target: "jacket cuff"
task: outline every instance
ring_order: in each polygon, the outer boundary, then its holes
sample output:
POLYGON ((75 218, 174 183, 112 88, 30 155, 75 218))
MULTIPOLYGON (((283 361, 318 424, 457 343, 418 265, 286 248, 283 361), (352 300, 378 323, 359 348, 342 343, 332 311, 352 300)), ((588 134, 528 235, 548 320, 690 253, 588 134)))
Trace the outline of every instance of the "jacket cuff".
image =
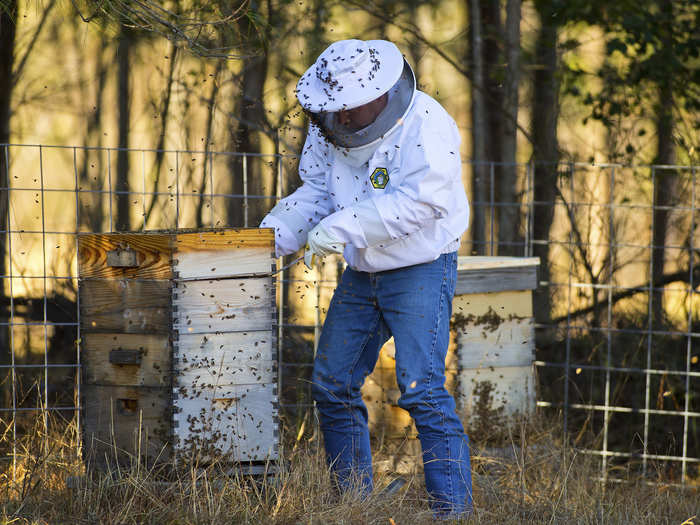
POLYGON ((299 246, 303 246, 306 242, 308 232, 312 229, 315 224, 309 221, 299 212, 286 201, 282 200, 274 206, 266 218, 271 217, 275 217, 279 222, 283 223, 295 238, 299 246))
POLYGON ((306 233, 304 233, 303 239, 299 242, 299 237, 292 232, 288 226, 277 217, 269 214, 263 220, 260 225, 261 228, 274 228, 275 232, 275 252, 277 257, 287 255, 295 252, 305 244, 306 238, 306 233))

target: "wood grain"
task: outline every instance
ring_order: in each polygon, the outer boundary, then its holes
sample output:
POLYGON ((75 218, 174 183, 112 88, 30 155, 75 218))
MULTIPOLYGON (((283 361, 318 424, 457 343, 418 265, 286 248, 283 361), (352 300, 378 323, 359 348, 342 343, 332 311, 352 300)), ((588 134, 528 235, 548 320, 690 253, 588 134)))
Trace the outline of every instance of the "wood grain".
POLYGON ((223 356, 236 356, 238 361, 249 361, 272 360, 276 359, 276 349, 273 349, 273 334, 269 331, 252 331, 246 332, 196 334, 180 334, 179 338, 175 345, 179 356, 190 356, 196 359, 205 358, 217 361, 223 356))
POLYGON ((110 279, 130 278, 147 279, 168 279, 172 277, 171 261, 173 240, 171 235, 164 234, 132 233, 110 233, 108 234, 79 234, 78 239, 78 263, 79 275, 81 279, 97 278, 110 279), (123 267, 113 267, 108 265, 108 253, 128 248, 137 252, 137 261, 139 266, 135 268, 123 267))
POLYGON ((242 247, 235 250, 231 249, 215 251, 175 252, 177 279, 197 279, 226 278, 256 274, 267 274, 271 272, 274 261, 269 248, 242 247))
POLYGON ((517 412, 524 414, 534 411, 535 401, 534 366, 529 366, 469 369, 461 372, 457 399, 459 407, 471 413, 479 400, 475 395, 475 388, 482 382, 488 382, 493 388, 492 395, 491 411, 503 407, 503 415, 511 415, 517 412))
POLYGON ((142 454, 153 459, 166 447, 164 458, 170 457, 168 446, 177 441, 179 454, 195 452, 203 459, 219 460, 219 453, 231 453, 234 461, 262 461, 278 458, 277 367, 273 346, 274 282, 271 277, 249 278, 250 274, 269 273, 274 265, 274 230, 252 228, 237 230, 80 235, 79 242, 80 301, 84 382, 85 445, 90 458, 114 457, 126 464, 137 451, 139 437, 143 441, 142 454))
POLYGON ((530 366, 534 361, 534 322, 532 318, 521 319, 512 318, 502 320, 497 327, 493 327, 469 323, 461 327, 457 335, 458 356, 460 368, 464 369, 494 367, 530 366))
POLYGON ((176 347, 178 358, 175 366, 176 387, 200 389, 202 384, 235 385, 276 382, 276 358, 273 354, 272 343, 272 335, 267 331, 259 332, 244 332, 182 335, 177 342, 176 347))
POLYGON ((176 450, 180 453, 189 453, 196 452, 210 458, 230 454, 231 459, 238 461, 263 461, 278 458, 278 447, 279 435, 277 422, 278 418, 276 403, 276 384, 237 386, 191 396, 176 396, 174 400, 174 432, 176 436, 176 450))
POLYGON ((81 338, 81 352, 86 384, 93 384, 119 386, 143 386, 156 387, 171 386, 171 344, 168 335, 110 333, 106 334, 96 333, 84 333, 81 338), (121 349, 139 350, 141 357, 140 365, 118 365, 109 362, 109 356, 112 350, 121 349))
POLYGON ((537 288, 537 266, 518 266, 514 267, 501 267, 482 269, 458 270, 456 289, 456 295, 471 293, 494 292, 509 290, 531 290, 537 288))
POLYGON ((274 310, 272 293, 274 289, 273 281, 269 278, 234 279, 176 282, 177 287, 174 291, 173 305, 175 308, 173 326, 180 334, 188 334, 245 331, 271 330, 274 310))
POLYGON ((458 256, 458 271, 481 270, 504 268, 533 267, 539 266, 540 262, 538 257, 522 257, 500 256, 458 256))
POLYGON ((274 252, 274 230, 270 228, 243 228, 239 229, 231 229, 185 233, 176 234, 175 250, 180 253, 203 251, 233 251, 245 248, 267 249, 269 253, 274 252))
POLYGON ((476 316, 495 315, 502 318, 507 318, 513 316, 521 318, 533 317, 532 295, 530 291, 503 291, 501 292, 456 295, 453 301, 453 315, 470 316, 476 316))
POLYGON ((115 332, 130 333, 152 333, 169 334, 171 322, 170 317, 171 285, 170 281, 154 281, 116 280, 106 279, 104 280, 83 280, 80 284, 80 297, 81 331, 109 333, 115 332))
POLYGON ((86 447, 87 456, 101 463, 105 462, 104 457, 114 458, 121 463, 127 463, 140 451, 141 455, 153 459, 159 456, 163 461, 169 457, 168 446, 170 439, 171 390, 167 387, 157 388, 85 385, 83 389, 84 423, 84 443, 86 447))

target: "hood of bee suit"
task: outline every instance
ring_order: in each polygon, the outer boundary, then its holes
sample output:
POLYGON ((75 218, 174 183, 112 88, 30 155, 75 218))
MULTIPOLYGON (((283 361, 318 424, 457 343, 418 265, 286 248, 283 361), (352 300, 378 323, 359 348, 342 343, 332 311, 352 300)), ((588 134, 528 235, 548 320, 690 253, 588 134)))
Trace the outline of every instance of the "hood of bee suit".
POLYGON ((302 106, 329 141, 338 148, 349 150, 371 146, 377 144, 398 126, 409 109, 415 94, 415 76, 410 66, 393 43, 381 40, 347 40, 334 43, 320 55, 315 64, 311 66, 301 78, 297 86, 297 96, 302 106), (388 96, 387 105, 372 123, 359 130, 352 130, 342 125, 337 118, 337 111, 358 107, 374 100, 387 92, 388 96))

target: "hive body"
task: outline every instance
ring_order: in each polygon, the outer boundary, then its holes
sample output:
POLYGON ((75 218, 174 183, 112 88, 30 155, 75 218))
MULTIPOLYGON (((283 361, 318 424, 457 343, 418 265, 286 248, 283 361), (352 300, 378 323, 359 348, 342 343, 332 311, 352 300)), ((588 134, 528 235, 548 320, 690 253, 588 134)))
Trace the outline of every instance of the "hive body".
POLYGON ((123 462, 137 455, 156 462, 193 454, 203 461, 219 460, 259 462, 278 459, 278 433, 276 343, 272 324, 275 320, 274 253, 272 230, 245 229, 189 232, 126 234, 92 234, 79 236, 79 285, 81 324, 81 350, 83 366, 84 435, 87 454, 100 464, 113 459, 123 462))
MULTIPOLYGON (((468 427, 473 418, 483 417, 507 422, 516 414, 526 415, 535 408, 534 343, 534 327, 532 305, 532 291, 537 285, 538 258, 492 257, 459 257, 456 290, 453 302, 450 341, 446 361, 446 389, 455 396, 458 408, 468 427)), ((376 366, 362 388, 363 397, 368 409, 370 428, 388 452, 386 463, 378 465, 379 469, 408 473, 420 468, 421 451, 416 428, 408 412, 397 406, 400 396, 395 373, 396 361, 393 337, 382 349, 376 366)))

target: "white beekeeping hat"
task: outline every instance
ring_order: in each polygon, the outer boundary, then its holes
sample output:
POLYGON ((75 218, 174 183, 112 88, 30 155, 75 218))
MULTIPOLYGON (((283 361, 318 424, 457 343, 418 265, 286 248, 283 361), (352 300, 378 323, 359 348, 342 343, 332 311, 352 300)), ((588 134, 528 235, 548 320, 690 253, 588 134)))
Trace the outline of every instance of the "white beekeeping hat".
POLYGON ((297 98, 304 109, 313 113, 323 113, 355 108, 371 101, 386 93, 399 79, 404 68, 404 58, 394 43, 382 40, 344 40, 333 43, 321 54, 313 65, 301 76, 296 89, 297 98))
POLYGON ((410 108, 416 89, 415 75, 397 47, 391 42, 380 40, 363 41, 359 40, 343 40, 335 43, 328 47, 302 76, 297 85, 297 96, 302 106, 309 114, 312 121, 332 144, 340 147, 353 149, 375 144, 395 130, 410 108), (358 107, 376 99, 386 93, 388 97, 387 105, 370 125, 359 130, 348 129, 336 117, 338 111, 358 107))

